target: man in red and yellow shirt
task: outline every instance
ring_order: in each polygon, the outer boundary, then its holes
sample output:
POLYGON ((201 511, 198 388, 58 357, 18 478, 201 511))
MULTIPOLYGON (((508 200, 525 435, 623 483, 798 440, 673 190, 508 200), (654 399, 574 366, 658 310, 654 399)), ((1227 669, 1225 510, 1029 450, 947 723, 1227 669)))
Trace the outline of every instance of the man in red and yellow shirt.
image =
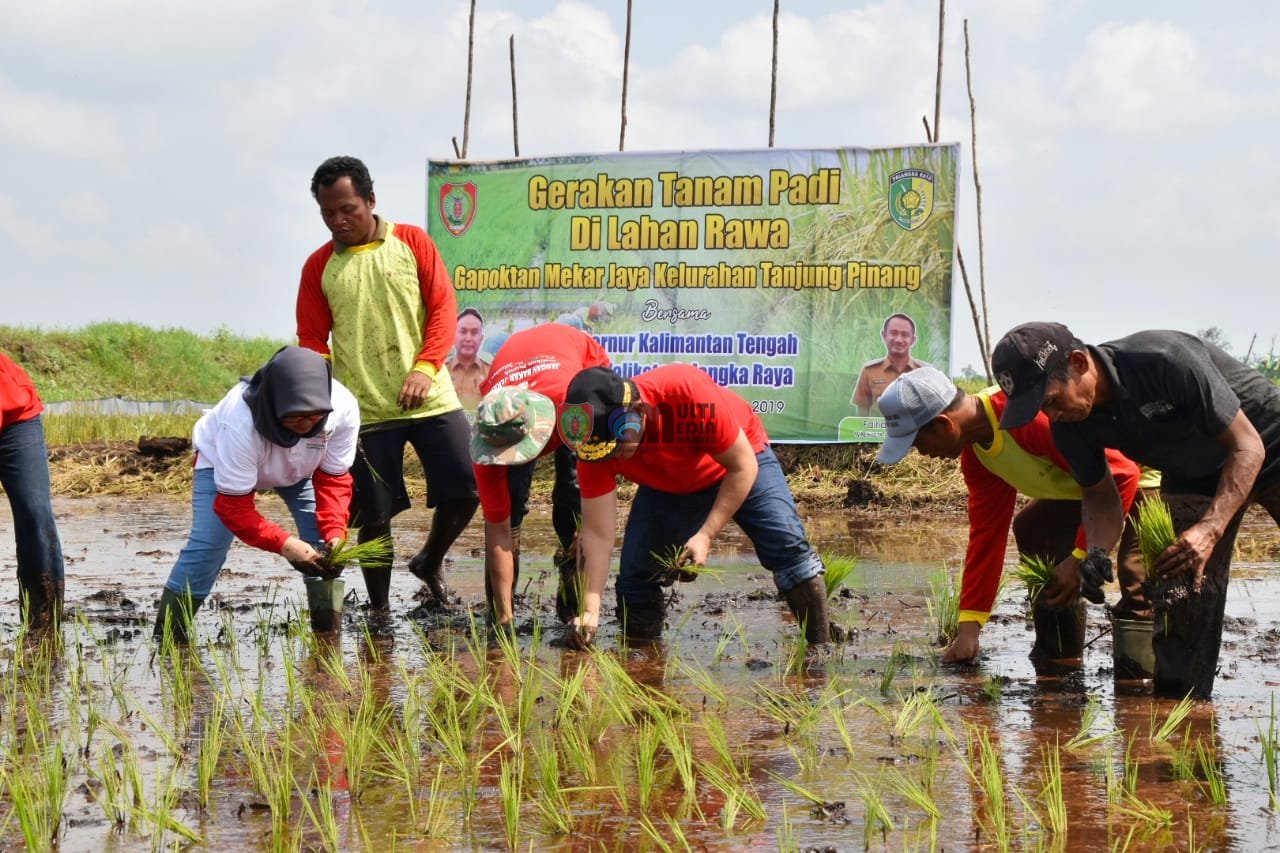
POLYGON ((48 456, 41 420, 43 405, 30 378, 22 367, 0 352, 0 484, 8 497, 13 517, 22 620, 32 629, 55 625, 60 618, 63 600, 65 567, 62 548, 52 508, 48 456))
POLYGON ((590 407, 590 425, 576 445, 582 500, 581 546, 587 582, 583 613, 574 620, 573 645, 589 643, 598 630, 602 594, 608 577, 617 515, 617 475, 639 485, 626 524, 617 583, 618 608, 627 637, 649 641, 660 637, 665 617, 664 583, 694 578, 658 563, 653 555, 674 554, 673 565, 705 566, 712 540, 732 518, 752 542, 762 565, 770 571, 811 644, 830 641, 822 561, 809 544, 791 494, 761 421, 746 401, 714 382, 706 373, 690 365, 672 364, 652 369, 629 381, 603 366, 585 370, 575 376, 566 393, 566 404, 590 407))
MULTIPOLYGON (((410 506, 402 471, 405 444, 412 444, 423 465, 428 485, 427 506, 435 508, 430 531, 423 548, 410 560, 409 570, 426 584, 439 602, 448 600, 442 572, 446 552, 474 515, 478 501, 468 450, 470 428, 443 362, 454 342, 457 312, 454 290, 436 246, 421 228, 389 222, 376 216, 372 177, 361 160, 336 156, 319 165, 310 188, 333 239, 315 251, 303 267, 297 302, 298 344, 332 358, 334 378, 352 391, 360 405, 360 448, 351 473, 355 484, 352 517, 362 543, 390 533, 392 517, 410 506)), ((384 612, 389 606, 390 568, 362 568, 372 609, 384 612)))
MULTIPOLYGON (((888 435, 876 460, 886 464, 900 461, 913 446, 927 457, 959 458, 968 493, 969 536, 960 595, 959 634, 943 655, 946 662, 972 661, 979 652, 978 634, 990 615, 999 586, 1010 525, 1020 554, 1050 558, 1060 574, 1074 569, 1086 555, 1081 519, 1081 493, 1064 458, 1053 443, 1049 421, 1042 414, 1019 429, 1004 431, 997 426, 1006 403, 1005 393, 993 387, 973 395, 962 392, 938 369, 925 365, 894 380, 879 399, 888 435), (1018 493, 1033 499, 1014 517, 1014 509, 1018 493)), ((1127 619, 1150 619, 1150 608, 1141 594, 1143 574, 1134 536, 1121 546, 1121 599, 1112 612, 1127 619)), ((1116 451, 1106 458, 1119 486, 1125 512, 1129 511, 1139 486, 1139 466, 1116 451)), ((1067 647, 1071 637, 1037 637, 1033 654, 1049 657, 1077 657, 1083 649, 1067 647)), ((1062 596, 1059 583, 1043 591, 1044 605, 1056 608, 1075 604, 1074 595, 1062 596)))

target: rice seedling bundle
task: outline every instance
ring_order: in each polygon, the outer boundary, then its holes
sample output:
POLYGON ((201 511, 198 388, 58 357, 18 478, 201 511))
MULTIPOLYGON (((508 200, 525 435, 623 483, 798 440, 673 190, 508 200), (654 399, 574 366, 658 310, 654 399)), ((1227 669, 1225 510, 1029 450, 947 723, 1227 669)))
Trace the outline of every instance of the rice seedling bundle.
POLYGON ((1134 526, 1137 533, 1144 566, 1150 572, 1161 553, 1177 541, 1169 505, 1159 497, 1143 500, 1137 508, 1134 526))
POLYGON ((1035 604, 1041 592, 1056 580, 1055 564, 1049 559, 1040 555, 1022 554, 1019 558, 1018 564, 1011 572, 1012 576, 1026 585, 1028 590, 1028 599, 1035 604))

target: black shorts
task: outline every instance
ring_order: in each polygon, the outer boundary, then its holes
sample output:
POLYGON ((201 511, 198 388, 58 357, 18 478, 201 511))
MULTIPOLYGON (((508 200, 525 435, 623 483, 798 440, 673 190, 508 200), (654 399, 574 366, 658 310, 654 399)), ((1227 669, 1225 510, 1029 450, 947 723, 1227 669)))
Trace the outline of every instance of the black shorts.
POLYGON ((431 507, 457 500, 478 497, 469 447, 471 430, 464 412, 460 409, 431 417, 380 424, 361 430, 357 455, 351 470, 354 483, 351 526, 387 525, 395 515, 411 506, 402 474, 405 444, 413 446, 424 469, 427 488, 427 506, 431 507))

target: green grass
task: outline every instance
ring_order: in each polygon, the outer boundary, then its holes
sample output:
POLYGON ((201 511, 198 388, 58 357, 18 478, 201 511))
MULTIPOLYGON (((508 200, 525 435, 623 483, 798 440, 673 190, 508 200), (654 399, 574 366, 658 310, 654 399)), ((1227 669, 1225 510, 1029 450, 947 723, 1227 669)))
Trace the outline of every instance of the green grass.
POLYGON ((44 330, 0 325, 0 348, 29 372, 44 401, 85 400, 119 396, 136 400, 185 400, 218 401, 241 376, 253 374, 286 341, 238 337, 223 329, 208 336, 177 328, 156 329, 132 323, 98 323, 74 330, 44 330))
POLYGON ((1042 556, 1020 554, 1018 565, 1010 571, 1012 576, 1025 584, 1028 590, 1028 599, 1033 605, 1042 591, 1056 580, 1055 566, 1051 560, 1042 556))

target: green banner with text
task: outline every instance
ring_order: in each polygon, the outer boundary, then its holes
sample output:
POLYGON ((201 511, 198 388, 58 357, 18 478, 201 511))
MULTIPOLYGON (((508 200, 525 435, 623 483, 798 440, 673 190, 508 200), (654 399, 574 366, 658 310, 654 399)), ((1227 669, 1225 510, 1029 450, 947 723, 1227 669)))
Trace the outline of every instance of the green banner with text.
POLYGON ((473 374, 484 367, 511 333, 543 322, 564 322, 593 334, 608 349, 616 371, 629 378, 661 363, 692 362, 748 400, 763 418, 771 439, 781 442, 881 441, 884 429, 875 400, 893 376, 927 362, 949 373, 951 288, 958 144, 887 148, 619 153, 477 162, 428 161, 428 229, 449 269, 461 309, 477 309, 461 321, 454 376, 473 374))

